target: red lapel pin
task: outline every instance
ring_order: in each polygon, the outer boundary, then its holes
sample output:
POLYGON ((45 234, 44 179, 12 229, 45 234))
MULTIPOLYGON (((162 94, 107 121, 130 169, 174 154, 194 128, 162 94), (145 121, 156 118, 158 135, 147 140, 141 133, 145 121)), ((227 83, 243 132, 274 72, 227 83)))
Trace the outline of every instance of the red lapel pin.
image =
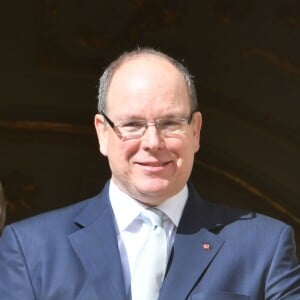
POLYGON ((206 251, 210 251, 211 249, 211 245, 208 243, 203 243, 203 245, 202 245, 204 250, 206 251))

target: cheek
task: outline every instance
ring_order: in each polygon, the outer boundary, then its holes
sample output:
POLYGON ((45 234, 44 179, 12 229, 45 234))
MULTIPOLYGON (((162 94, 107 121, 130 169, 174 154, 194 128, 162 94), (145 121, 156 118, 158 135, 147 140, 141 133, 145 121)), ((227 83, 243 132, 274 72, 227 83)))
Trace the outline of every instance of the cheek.
POLYGON ((178 139, 173 138, 175 139, 170 140, 165 143, 166 150, 173 154, 174 155, 179 159, 183 158, 187 155, 190 143, 191 142, 187 139, 178 139))
POLYGON ((172 148, 170 148, 170 152, 177 157, 177 166, 181 168, 188 168, 188 169, 192 167, 194 159, 195 151, 194 141, 191 139, 186 139, 181 141, 174 144, 172 148))
POLYGON ((108 157, 109 159, 116 167, 121 164, 128 163, 130 160, 138 150, 138 146, 136 141, 127 141, 123 142, 120 140, 118 141, 114 140, 110 140, 108 143, 108 157))

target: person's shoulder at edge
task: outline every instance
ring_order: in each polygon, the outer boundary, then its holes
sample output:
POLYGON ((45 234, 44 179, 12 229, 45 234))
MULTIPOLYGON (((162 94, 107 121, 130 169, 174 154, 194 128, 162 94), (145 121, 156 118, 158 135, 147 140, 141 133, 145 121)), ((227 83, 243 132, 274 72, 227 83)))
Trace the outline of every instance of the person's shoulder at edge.
POLYGON ((4 229, 11 228, 15 231, 26 234, 30 231, 32 235, 39 232, 42 234, 46 232, 52 231, 58 233, 63 228, 67 231, 71 232, 79 227, 75 223, 76 218, 79 214, 83 212, 86 207, 90 205, 96 205, 97 202, 99 202, 99 197, 101 193, 99 194, 64 207, 55 209, 32 216, 15 222, 7 225, 4 229), (58 230, 52 230, 54 225, 58 230))
MULTIPOLYGON (((222 225, 237 223, 235 224, 239 226, 241 223, 248 224, 251 226, 261 226, 263 231, 266 226, 281 231, 283 227, 290 226, 290 225, 281 220, 266 214, 252 210, 248 210, 240 208, 229 206, 225 204, 221 203, 214 202, 213 200, 202 197, 202 195, 198 193, 197 189, 193 183, 189 182, 188 187, 189 185, 190 196, 195 197, 198 207, 199 213, 202 208, 204 204, 209 213, 210 218, 212 218, 209 223, 224 224, 222 225)), ((243 199, 240 200, 243 201, 243 199)))

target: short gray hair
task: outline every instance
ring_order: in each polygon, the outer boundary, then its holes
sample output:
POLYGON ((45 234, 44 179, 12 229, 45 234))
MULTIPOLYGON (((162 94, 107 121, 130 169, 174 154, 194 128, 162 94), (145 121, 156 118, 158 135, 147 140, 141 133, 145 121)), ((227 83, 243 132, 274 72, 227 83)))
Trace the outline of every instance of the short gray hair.
POLYGON ((196 91, 194 82, 193 77, 189 72, 185 66, 181 63, 173 58, 163 53, 152 48, 139 48, 129 52, 125 52, 110 64, 105 70, 101 77, 100 76, 98 95, 98 112, 102 111, 106 112, 107 104, 107 96, 110 84, 114 75, 119 68, 126 62, 139 56, 146 55, 151 55, 159 57, 165 59, 170 63, 181 73, 184 78, 186 82, 190 101, 191 111, 196 111, 198 105, 196 91))

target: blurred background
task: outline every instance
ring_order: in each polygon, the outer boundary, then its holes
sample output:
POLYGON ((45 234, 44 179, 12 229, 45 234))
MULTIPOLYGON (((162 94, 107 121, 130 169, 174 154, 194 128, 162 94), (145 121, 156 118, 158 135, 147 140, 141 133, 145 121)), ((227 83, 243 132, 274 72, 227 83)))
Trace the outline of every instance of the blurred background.
POLYGON ((261 212, 279 218, 295 227, 298 249, 300 254, 300 151, 300 0, 127 0, 118 1, 90 0, 37 0, 17 1, 1 0, 0 5, 0 31, 1 35, 0 62, 1 89, 0 94, 0 176, 5 196, 4 205, 7 209, 6 223, 76 202, 97 193, 110 175, 106 160, 99 153, 93 123, 96 106, 98 79, 107 64, 123 52, 137 47, 150 46, 163 51, 183 62, 195 77, 200 109, 204 118, 200 151, 197 155, 192 177, 199 192, 209 200, 261 212))

